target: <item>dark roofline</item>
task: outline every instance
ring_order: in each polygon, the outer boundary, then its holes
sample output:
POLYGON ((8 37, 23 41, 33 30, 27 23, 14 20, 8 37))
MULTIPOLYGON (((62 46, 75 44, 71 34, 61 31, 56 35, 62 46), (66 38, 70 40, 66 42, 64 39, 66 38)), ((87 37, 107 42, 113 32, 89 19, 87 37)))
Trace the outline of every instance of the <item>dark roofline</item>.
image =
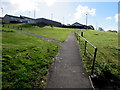
POLYGON ((36 20, 42 19, 55 22, 58 23, 62 24, 61 23, 61 22, 56 21, 44 18, 37 18, 36 20))
POLYGON ((0 19, 3 19, 3 17, 0 17, 0 19))
POLYGON ((6 14, 4 17, 7 16, 18 18, 19 18, 21 17, 15 16, 14 16, 6 14))
POLYGON ((35 19, 28 17, 20 15, 20 18, 26 18, 30 19, 35 20, 35 19))
POLYGON ((83 24, 76 22, 72 24, 76 24, 83 25, 83 24))

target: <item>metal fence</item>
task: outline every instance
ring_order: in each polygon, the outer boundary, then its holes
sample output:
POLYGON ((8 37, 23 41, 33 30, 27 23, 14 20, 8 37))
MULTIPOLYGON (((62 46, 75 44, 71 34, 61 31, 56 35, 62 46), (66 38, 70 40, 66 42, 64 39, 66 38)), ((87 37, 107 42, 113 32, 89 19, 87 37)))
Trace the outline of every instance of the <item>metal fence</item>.
POLYGON ((80 39, 83 39, 84 43, 83 41, 84 45, 84 51, 83 51, 85 56, 87 56, 87 52, 88 53, 93 57, 92 62, 91 75, 93 75, 95 62, 97 53, 97 47, 96 47, 91 43, 83 37, 83 33, 82 31, 80 35, 78 32, 75 32, 75 35, 79 43, 80 44, 82 40, 80 39), (88 51, 88 47, 87 49, 88 44, 93 47, 94 51, 94 53, 91 53, 88 51))

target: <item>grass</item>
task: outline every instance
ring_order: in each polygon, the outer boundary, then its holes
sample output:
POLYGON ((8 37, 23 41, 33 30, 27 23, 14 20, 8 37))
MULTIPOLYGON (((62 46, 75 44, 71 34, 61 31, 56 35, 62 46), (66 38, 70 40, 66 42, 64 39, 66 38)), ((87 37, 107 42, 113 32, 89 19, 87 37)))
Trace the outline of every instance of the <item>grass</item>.
POLYGON ((45 80, 46 80, 45 76, 48 71, 49 68, 52 63, 52 59, 54 58, 56 54, 59 49, 59 45, 39 39, 35 37, 28 35, 25 34, 13 29, 3 28, 2 31, 2 78, 3 80, 2 84, 3 89, 6 88, 12 89, 13 88, 31 88, 37 84, 38 83, 40 84, 37 86, 42 88, 45 84, 45 80))
POLYGON ((42 88, 44 87, 46 83, 46 79, 45 75, 47 74, 48 70, 52 63, 52 60, 55 56, 59 49, 59 45, 46 41, 36 38, 36 37, 25 34, 18 31, 16 30, 21 29, 17 27, 22 27, 22 30, 25 31, 39 35, 52 39, 62 42, 64 42, 67 38, 69 34, 79 29, 68 29, 64 28, 54 27, 53 28, 48 26, 44 27, 33 26, 33 24, 4 24, 4 28, 2 30, 2 75, 3 83, 2 81, 3 89, 6 88, 12 89, 13 88, 31 88, 37 85, 37 87, 42 88))
POLYGON ((47 26, 42 28, 37 27, 25 28, 23 30, 28 32, 43 36, 48 38, 62 42, 64 42, 67 38, 69 34, 76 31, 76 29, 67 29, 65 28, 53 27, 54 28, 47 26))
MULTIPOLYGON (((120 84, 119 82, 120 78, 120 65, 118 63, 118 52, 120 49, 118 46, 118 33, 107 32, 101 31, 91 30, 87 30, 85 31, 84 32, 84 38, 85 38, 89 41, 95 46, 98 48, 96 60, 94 74, 98 75, 96 76, 101 76, 105 78, 106 76, 106 79, 110 80, 109 83, 110 81, 113 85, 114 86, 119 86, 120 84), (112 77, 117 77, 118 81, 114 78, 112 77), (112 78, 110 76, 111 74, 112 78)), ((81 39, 81 44, 80 42, 82 56, 83 58, 83 60, 85 64, 86 69, 90 75, 91 70, 91 66, 93 58, 94 57, 92 57, 88 54, 87 53, 87 58, 84 54, 84 40, 81 39)), ((87 48, 89 53, 92 53, 93 56, 94 53, 94 48, 93 48, 88 44, 87 43, 87 48)))
POLYGON ((23 28, 21 29, 24 31, 25 31, 35 34, 43 36, 57 41, 64 42, 67 38, 69 34, 78 30, 80 29, 73 29, 67 28, 53 27, 47 26, 43 27, 33 26, 36 24, 32 23, 34 24, 6 24, 3 26, 8 27, 9 25, 9 28, 13 28, 18 29, 18 26, 23 28))

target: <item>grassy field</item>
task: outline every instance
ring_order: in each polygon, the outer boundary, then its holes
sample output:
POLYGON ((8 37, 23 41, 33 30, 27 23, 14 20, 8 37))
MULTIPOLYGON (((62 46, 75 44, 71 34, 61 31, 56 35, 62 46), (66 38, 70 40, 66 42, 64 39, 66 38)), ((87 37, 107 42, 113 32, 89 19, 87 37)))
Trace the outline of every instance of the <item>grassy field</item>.
POLYGON ((80 29, 71 29, 67 28, 53 27, 47 26, 43 27, 33 26, 34 24, 35 23, 31 24, 7 24, 4 26, 11 28, 15 27, 13 28, 18 29, 18 26, 23 28, 21 29, 24 31, 25 31, 35 34, 43 36, 48 38, 62 42, 64 42, 67 38, 69 34, 78 30, 80 29))
POLYGON ((59 45, 39 39, 35 37, 28 35, 25 34, 13 29, 3 28, 2 31, 2 75, 3 83, 2 81, 3 88, 10 88, 8 89, 15 88, 31 88, 38 83, 39 83, 38 87, 42 87, 45 85, 45 76, 52 62, 52 60, 55 56, 59 49, 59 45), (43 79, 44 81, 42 81, 43 79))
MULTIPOLYGON (((43 36, 48 38, 62 42, 64 42, 67 38, 69 34, 78 30, 80 29, 74 29, 66 28, 54 27, 46 26, 44 27, 32 26, 32 24, 5 24, 4 26, 8 28, 9 26, 9 28, 13 28, 18 29, 18 26, 19 27, 22 27, 23 32, 24 31, 25 31, 35 34, 43 36)), ((20 30, 21 28, 19 28, 20 30)), ((34 26, 34 23, 33 24, 34 26)))
POLYGON ((68 29, 64 28, 54 27, 53 28, 48 26, 44 27, 33 26, 32 24, 4 24, 4 28, 2 30, 2 74, 3 78, 2 82, 3 88, 26 88, 31 88, 36 85, 39 87, 43 87, 45 85, 46 79, 45 75, 47 74, 49 68, 52 63, 52 60, 55 56, 59 49, 59 45, 51 43, 26 34, 22 33, 16 30, 18 29, 20 30, 21 28, 17 28, 22 26, 22 30, 25 31, 39 35, 52 39, 62 42, 66 40, 69 34, 79 29, 68 29))
MULTIPOLYGON (((118 52, 120 49, 118 46, 118 33, 106 32, 102 31, 90 30, 86 30, 88 31, 84 31, 84 38, 85 38, 89 41, 95 46, 99 49, 98 50, 96 60, 94 73, 99 76, 101 76, 105 77, 111 81, 108 82, 114 83, 113 86, 116 85, 120 85, 119 80, 115 80, 119 78, 120 78, 120 65, 118 63, 118 52), (113 78, 113 77, 117 77, 118 78, 113 78), (111 77, 112 75, 112 79, 111 77)), ((92 57, 88 54, 87 53, 87 58, 84 54, 84 41, 85 40, 81 39, 80 48, 81 46, 81 51, 84 63, 85 63, 85 66, 89 74, 90 74, 91 70, 91 65, 93 58, 94 57, 92 57)), ((88 43, 87 46, 88 52, 91 52, 89 53, 94 54, 94 48, 92 48, 88 43)))
POLYGON ((25 31, 39 35, 50 38, 51 39, 56 40, 62 42, 64 42, 67 38, 69 34, 77 30, 78 29, 67 29, 65 28, 53 27, 54 28, 47 26, 42 28, 36 27, 26 28, 22 29, 25 31))

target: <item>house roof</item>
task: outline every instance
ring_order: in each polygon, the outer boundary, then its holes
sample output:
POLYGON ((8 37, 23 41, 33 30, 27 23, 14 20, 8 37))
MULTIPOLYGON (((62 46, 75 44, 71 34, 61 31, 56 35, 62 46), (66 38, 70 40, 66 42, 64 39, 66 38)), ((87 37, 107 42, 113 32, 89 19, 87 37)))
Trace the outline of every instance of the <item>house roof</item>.
POLYGON ((76 22, 71 25, 73 26, 83 26, 83 25, 77 22, 76 22))
POLYGON ((35 20, 35 19, 28 17, 20 15, 21 16, 19 17, 24 19, 25 18, 35 20))
POLYGON ((11 17, 22 19, 26 18, 30 19, 35 20, 35 19, 23 16, 20 15, 20 17, 11 15, 6 14, 4 17, 8 16, 11 17))
POLYGON ((35 20, 38 21, 47 21, 57 23, 62 24, 59 22, 48 19, 43 18, 39 18, 35 20))
POLYGON ((3 19, 3 17, 0 17, 0 19, 3 19))
POLYGON ((15 16, 14 16, 6 14, 4 17, 7 16, 16 18, 20 18, 21 17, 15 16))

